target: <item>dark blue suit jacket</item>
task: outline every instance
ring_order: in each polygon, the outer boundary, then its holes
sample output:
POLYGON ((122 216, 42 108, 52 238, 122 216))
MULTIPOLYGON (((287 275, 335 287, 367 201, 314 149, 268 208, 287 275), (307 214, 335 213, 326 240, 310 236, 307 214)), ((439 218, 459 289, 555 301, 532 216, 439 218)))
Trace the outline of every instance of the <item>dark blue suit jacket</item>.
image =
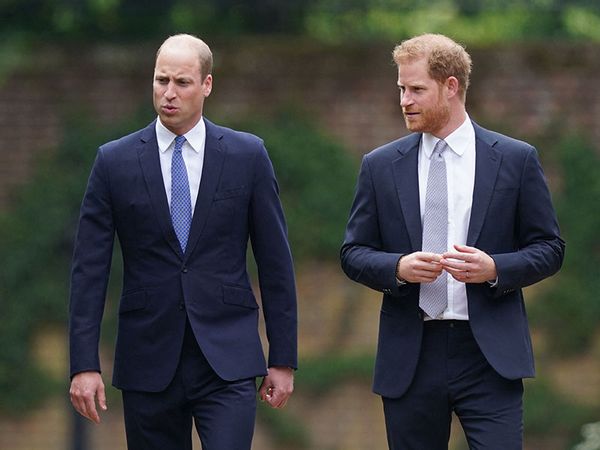
POLYGON ((70 340, 71 374, 89 370, 99 371, 98 344, 115 232, 120 242, 124 268, 113 381, 117 388, 146 391, 161 391, 171 380, 178 364, 187 315, 202 350, 213 369, 226 381, 265 375, 267 367, 257 329, 259 308, 252 290, 246 268, 247 246, 250 238, 258 268, 261 299, 269 344, 268 366, 297 366, 297 314, 294 275, 286 228, 273 169, 262 141, 255 136, 217 126, 206 120, 206 140, 204 166, 186 253, 182 253, 172 226, 161 170, 154 123, 143 129, 99 148, 83 201, 73 260, 70 307, 70 340))
MULTIPOLYGON (((539 281, 555 273, 562 264, 564 249, 551 199, 535 149, 528 144, 482 128, 474 123, 476 138, 476 165, 472 210, 466 243, 487 253, 495 260, 499 284, 493 288, 487 283, 467 285, 469 319, 474 336, 488 361, 501 376, 511 379, 534 376, 534 360, 521 288, 539 281)), ((384 293, 381 310, 379 338, 374 380, 374 392, 387 397, 399 397, 406 391, 414 375, 420 349, 424 317, 419 307, 419 284, 396 285, 395 277, 396 263, 402 255, 422 250, 422 228, 419 201, 417 163, 421 134, 412 134, 374 150, 364 157, 341 253, 342 268, 350 278, 384 293)))

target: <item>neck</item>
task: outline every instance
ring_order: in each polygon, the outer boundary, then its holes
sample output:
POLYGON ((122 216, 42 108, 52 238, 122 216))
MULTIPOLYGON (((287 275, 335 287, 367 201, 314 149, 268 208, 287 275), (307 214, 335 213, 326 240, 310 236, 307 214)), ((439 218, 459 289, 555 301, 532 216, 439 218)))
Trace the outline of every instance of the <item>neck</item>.
POLYGON ((440 139, 444 139, 453 132, 461 126, 467 117, 466 112, 464 105, 461 105, 461 108, 451 109, 449 116, 449 119, 445 126, 436 132, 431 134, 440 139))

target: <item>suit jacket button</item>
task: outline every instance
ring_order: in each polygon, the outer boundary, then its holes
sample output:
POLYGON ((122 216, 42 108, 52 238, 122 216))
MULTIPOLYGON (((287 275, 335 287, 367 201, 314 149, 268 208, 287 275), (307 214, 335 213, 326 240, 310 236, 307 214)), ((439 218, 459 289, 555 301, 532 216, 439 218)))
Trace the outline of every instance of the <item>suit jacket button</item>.
POLYGON ((187 273, 188 271, 187 267, 183 267, 182 270, 183 273, 187 273))
POLYGON ((179 310, 184 310, 184 304, 182 301, 179 305, 179 310))

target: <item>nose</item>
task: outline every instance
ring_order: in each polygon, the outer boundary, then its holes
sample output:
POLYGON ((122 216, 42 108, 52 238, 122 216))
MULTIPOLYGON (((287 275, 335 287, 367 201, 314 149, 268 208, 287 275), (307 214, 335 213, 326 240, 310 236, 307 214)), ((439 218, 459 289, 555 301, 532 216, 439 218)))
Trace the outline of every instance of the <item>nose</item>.
POLYGON ((409 105, 413 102, 412 98, 408 92, 406 91, 400 93, 400 103, 401 107, 405 107, 409 105))
POLYGON ((170 82, 169 82, 166 89, 165 88, 164 96, 168 99, 173 99, 176 95, 175 86, 174 88, 174 83, 170 82))

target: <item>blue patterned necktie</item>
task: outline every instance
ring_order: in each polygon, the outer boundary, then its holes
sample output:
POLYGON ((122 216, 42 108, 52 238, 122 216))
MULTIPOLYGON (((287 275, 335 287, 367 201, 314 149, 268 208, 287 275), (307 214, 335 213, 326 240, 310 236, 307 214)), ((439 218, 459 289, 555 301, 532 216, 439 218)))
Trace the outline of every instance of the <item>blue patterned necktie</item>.
POLYGON ((182 148, 185 141, 185 136, 177 136, 175 139, 175 144, 172 157, 171 176, 171 206, 170 210, 173 226, 183 252, 185 253, 190 228, 192 219, 192 214, 190 190, 186 167, 182 154, 182 148))
MULTIPOLYGON (((447 251, 448 241, 448 199, 446 166, 443 153, 448 147, 447 143, 440 139, 434 148, 430 164, 427 184, 425 208, 423 223, 423 230, 422 251, 440 254, 447 251)), ((435 281, 430 283, 421 283, 419 305, 429 317, 436 318, 446 309, 448 300, 447 291, 447 274, 444 270, 435 281)))

